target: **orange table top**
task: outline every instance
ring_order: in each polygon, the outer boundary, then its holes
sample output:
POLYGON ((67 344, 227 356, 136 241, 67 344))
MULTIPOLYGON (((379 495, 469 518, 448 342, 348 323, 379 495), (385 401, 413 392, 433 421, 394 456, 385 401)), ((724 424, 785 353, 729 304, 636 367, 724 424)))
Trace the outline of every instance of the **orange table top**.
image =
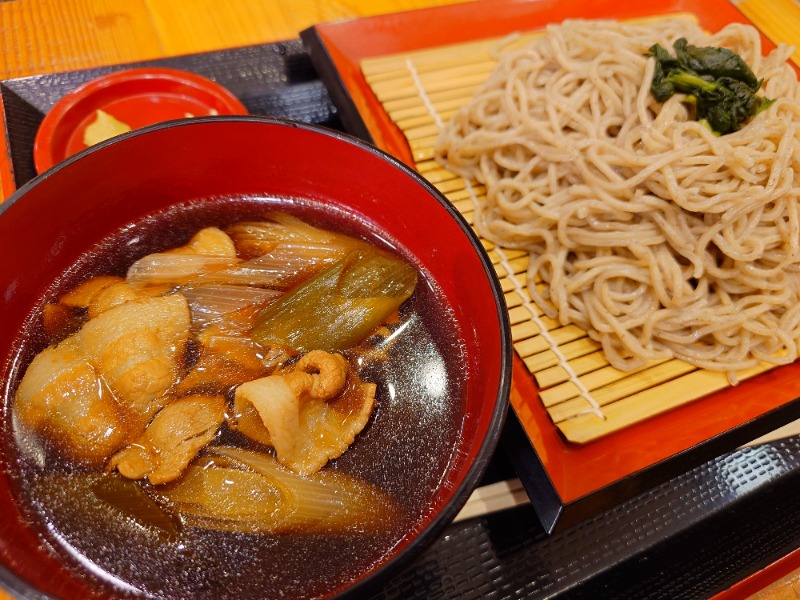
POLYGON ((317 23, 453 3, 458 0, 347 0, 324 2, 309 0, 191 0, 15 0, 0 3, 0 79, 144 60, 296 38, 301 30, 317 23))

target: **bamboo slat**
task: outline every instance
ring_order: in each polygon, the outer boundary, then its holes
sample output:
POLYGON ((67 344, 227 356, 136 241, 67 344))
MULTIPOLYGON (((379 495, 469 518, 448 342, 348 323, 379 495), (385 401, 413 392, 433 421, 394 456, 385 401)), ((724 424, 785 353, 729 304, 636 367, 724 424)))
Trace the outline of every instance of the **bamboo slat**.
POLYGON ((796 0, 733 0, 733 4, 764 33, 764 35, 775 43, 787 43, 795 46, 795 51, 791 57, 794 62, 800 65, 800 6, 796 0))
MULTIPOLYGON (((545 315, 531 299, 527 278, 528 257, 524 251, 494 247, 484 239, 506 298, 514 347, 537 383, 540 399, 551 418, 568 440, 577 443, 585 443, 722 389, 730 384, 725 374, 707 372, 679 360, 655 361, 631 372, 620 371, 609 364, 597 343, 575 325, 564 325, 545 315)), ((434 158, 434 148, 440 128, 473 94, 477 88, 489 75, 496 61, 498 49, 515 49, 531 42, 538 33, 531 32, 512 38, 496 38, 368 59, 361 63, 362 72, 390 118, 405 135, 419 171, 443 192, 472 225, 476 206, 485 199, 486 187, 468 183, 439 165, 434 158)), ((743 380, 769 368, 762 366, 737 375, 743 380)))
MULTIPOLYGON (((684 376, 645 390, 603 407, 601 419, 597 414, 587 411, 557 424, 568 440, 580 443, 588 442, 686 403, 697 400, 710 393, 721 390, 730 385, 725 374, 698 369, 684 376)), ((767 370, 768 367, 762 366, 740 373, 740 379, 744 380, 767 370)))
MULTIPOLYGON (((597 351, 600 349, 600 345, 587 337, 584 337, 569 343, 563 344, 556 351, 549 348, 542 352, 528 356, 523 356, 523 361, 530 372, 534 374, 538 374, 542 370, 556 366, 560 366, 566 370, 568 377, 572 375, 572 370, 571 366, 564 365, 564 361, 570 361, 584 356, 597 351)), ((603 366, 607 364, 604 358, 603 366)))

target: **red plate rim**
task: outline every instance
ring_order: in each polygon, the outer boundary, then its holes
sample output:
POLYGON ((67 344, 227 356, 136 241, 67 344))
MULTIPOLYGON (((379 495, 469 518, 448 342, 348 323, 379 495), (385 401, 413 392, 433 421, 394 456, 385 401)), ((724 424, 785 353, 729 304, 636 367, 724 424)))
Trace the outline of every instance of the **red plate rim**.
MULTIPOLYGON (((159 67, 142 67, 119 70, 93 79, 75 88, 63 96, 45 116, 36 134, 33 151, 34 163, 37 173, 42 173, 74 152, 68 152, 62 140, 74 131, 74 122, 97 108, 100 101, 115 97, 124 98, 134 87, 137 94, 162 95, 174 95, 176 91, 164 92, 163 86, 172 86, 182 95, 215 109, 218 115, 248 114, 247 109, 235 95, 223 86, 203 76, 183 70, 159 67)), ((147 124, 166 120, 157 116, 147 124)))

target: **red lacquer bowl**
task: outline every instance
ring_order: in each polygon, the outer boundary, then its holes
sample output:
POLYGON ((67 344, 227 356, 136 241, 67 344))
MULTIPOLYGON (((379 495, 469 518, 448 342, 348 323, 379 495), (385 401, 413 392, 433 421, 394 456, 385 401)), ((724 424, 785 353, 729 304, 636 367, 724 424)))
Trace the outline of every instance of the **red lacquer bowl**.
POLYGON ((34 144, 34 162, 37 172, 41 173, 58 162, 86 148, 84 132, 97 118, 97 110, 102 111, 133 129, 171 120, 212 115, 246 115, 247 111, 243 104, 227 89, 215 82, 194 73, 175 69, 147 67, 117 71, 94 79, 76 88, 61 98, 47 114, 38 129, 34 144))
MULTIPOLYGON (((24 483, 14 477, 17 455, 11 424, 14 389, 30 356, 19 355, 19 348, 30 343, 42 303, 54 298, 74 284, 75 262, 113 233, 127 231, 129 259, 141 252, 130 224, 179 205, 199 209, 213 201, 224 216, 229 196, 270 197, 293 211, 337 215, 356 230, 372 232, 374 239, 396 248, 420 266, 428 284, 423 292, 443 299, 451 311, 461 349, 443 365, 449 377, 462 381, 454 442, 436 451, 447 458, 437 483, 425 495, 425 507, 405 534, 382 549, 383 557, 348 581, 333 582, 323 596, 360 594, 373 587, 439 535, 463 505, 494 453, 507 409, 512 359, 509 328, 502 293, 488 256, 458 212, 427 181, 391 156, 344 134, 293 122, 253 117, 212 117, 158 124, 104 142, 67 159, 29 183, 0 206, 0 315, 0 362, 4 394, 0 478, 0 582, 25 594, 34 590, 62 598, 102 598, 120 595, 112 577, 99 576, 54 550, 60 542, 50 536, 20 498, 24 483)), ((414 447, 401 446, 382 460, 389 478, 394 470, 431 462, 414 447)), ((282 564, 261 564, 250 555, 240 576, 255 585, 282 564)), ((425 419, 420 419, 418 437, 434 440, 442 433, 426 429, 425 419)), ((427 386, 438 386, 435 371, 414 374, 427 386)), ((366 436, 381 429, 379 412, 366 436)), ((209 590, 185 590, 189 597, 203 597, 209 590)), ((136 549, 132 547, 126 562, 136 564, 136 549)), ((408 362, 419 369, 419 356, 408 362)))

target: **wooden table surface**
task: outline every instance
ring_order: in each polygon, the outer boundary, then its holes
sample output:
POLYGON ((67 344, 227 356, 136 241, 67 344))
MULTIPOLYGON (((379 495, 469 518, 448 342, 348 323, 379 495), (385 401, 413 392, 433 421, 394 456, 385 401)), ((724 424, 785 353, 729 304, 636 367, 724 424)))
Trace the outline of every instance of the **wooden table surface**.
POLYGON ((317 23, 451 3, 457 0, 337 0, 325 1, 303 0, 8 0, 0 3, 0 79, 151 59, 296 38, 301 30, 317 23))
MULTIPOLYGON (((297 38, 301 30, 318 23, 456 3, 462 0, 0 0, 0 80, 26 76, 146 60, 297 38)), ((785 42, 800 48, 800 0, 730 0, 775 43, 785 42)), ((800 569, 793 570, 799 558, 795 556, 773 570, 777 580, 757 592, 758 599, 800 597, 800 569)), ((784 428, 775 435, 788 435, 800 432, 800 421, 784 428)), ((754 586, 743 586, 745 595, 752 592, 754 586)), ((792 57, 800 65, 800 49, 792 57)), ((492 0, 473 0, 490 4, 492 0)))

